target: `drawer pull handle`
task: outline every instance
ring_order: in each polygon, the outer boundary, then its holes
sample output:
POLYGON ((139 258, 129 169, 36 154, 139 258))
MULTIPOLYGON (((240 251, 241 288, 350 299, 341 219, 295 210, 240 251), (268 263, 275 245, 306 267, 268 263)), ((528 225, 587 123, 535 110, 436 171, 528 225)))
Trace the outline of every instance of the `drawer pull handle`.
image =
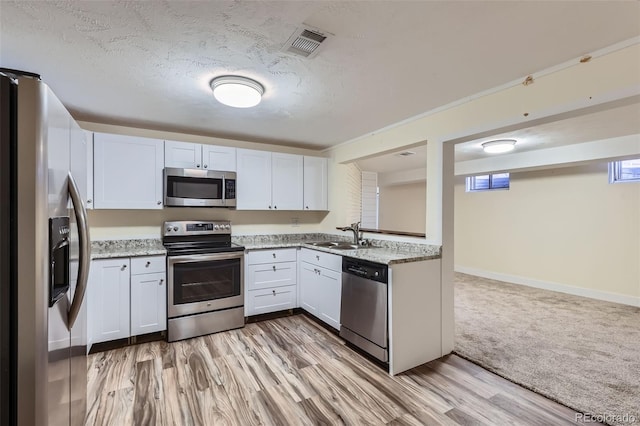
POLYGON ((123 265, 122 268, 122 270, 125 270, 127 267, 127 265, 123 265))
POLYGON ((276 296, 276 291, 274 290, 272 290, 274 296, 276 296))
POLYGON ((163 286, 162 285, 164 281, 164 279, 160 279, 159 282, 159 286, 163 286))
POLYGON ((316 259, 319 261, 320 258, 319 255, 316 255, 316 259))
POLYGON ((273 271, 276 271, 276 267, 277 266, 273 265, 273 271))
POLYGON ((151 262, 149 261, 147 261, 145 267, 147 267, 148 268, 151 264, 151 262))
POLYGON ((272 253, 274 259, 275 257, 276 259, 276 253, 272 253))

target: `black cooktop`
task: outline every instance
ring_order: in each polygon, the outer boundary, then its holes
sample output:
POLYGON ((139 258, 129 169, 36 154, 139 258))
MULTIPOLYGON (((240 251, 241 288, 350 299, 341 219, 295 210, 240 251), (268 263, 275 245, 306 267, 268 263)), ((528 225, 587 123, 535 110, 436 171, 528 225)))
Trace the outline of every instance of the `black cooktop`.
POLYGON ((245 250, 244 246, 229 242, 231 241, 214 243, 208 242, 195 242, 191 241, 173 242, 162 241, 165 247, 169 256, 182 255, 223 253, 228 252, 237 252, 245 250))

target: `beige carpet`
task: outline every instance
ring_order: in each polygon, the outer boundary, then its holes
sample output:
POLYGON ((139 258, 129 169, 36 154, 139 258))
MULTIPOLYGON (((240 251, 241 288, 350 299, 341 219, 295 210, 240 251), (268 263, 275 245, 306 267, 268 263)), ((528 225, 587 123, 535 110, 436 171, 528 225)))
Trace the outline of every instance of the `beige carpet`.
POLYGON ((458 273, 455 279, 456 353, 510 380, 581 412, 606 416, 604 423, 627 426, 635 417, 635 424, 640 424, 640 309, 632 307, 501 282, 458 273))

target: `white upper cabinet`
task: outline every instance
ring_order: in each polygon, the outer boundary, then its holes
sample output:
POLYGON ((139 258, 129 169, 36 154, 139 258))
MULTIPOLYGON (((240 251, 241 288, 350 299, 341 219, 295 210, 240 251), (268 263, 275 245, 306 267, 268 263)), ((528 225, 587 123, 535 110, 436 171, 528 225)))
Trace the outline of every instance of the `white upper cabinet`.
POLYGON ((93 209, 93 133, 81 129, 76 125, 72 125, 70 136, 70 143, 71 147, 70 154, 70 171, 76 182, 86 209, 93 209))
POLYGON ((272 167, 272 205, 275 210, 301 210, 303 207, 303 160, 302 156, 298 155, 278 153, 271 153, 272 159, 271 158, 272 167))
POLYGON ((164 165, 164 141, 155 139, 99 133, 94 133, 94 209, 161 209, 163 196, 162 192, 163 184, 162 176, 164 165))
POLYGON ((237 149, 237 210, 301 210, 303 206, 303 158, 299 155, 287 154, 253 150, 237 149))
POLYGON ((239 210, 267 210, 272 207, 271 202, 271 153, 266 151, 262 151, 242 149, 237 149, 237 182, 236 180, 237 191, 236 208, 239 210))
POLYGON ((173 141, 166 140, 165 143, 165 167, 186 168, 199 168, 220 171, 236 171, 236 148, 212 145, 173 141))
POLYGON ((328 210, 328 162, 326 158, 304 156, 304 210, 328 210))
POLYGON ((229 171, 236 172, 236 148, 230 147, 211 145, 202 145, 202 152, 203 168, 218 171, 229 171))
POLYGON ((200 144, 166 140, 164 143, 165 157, 165 167, 182 168, 200 168, 202 164, 202 150, 200 144))

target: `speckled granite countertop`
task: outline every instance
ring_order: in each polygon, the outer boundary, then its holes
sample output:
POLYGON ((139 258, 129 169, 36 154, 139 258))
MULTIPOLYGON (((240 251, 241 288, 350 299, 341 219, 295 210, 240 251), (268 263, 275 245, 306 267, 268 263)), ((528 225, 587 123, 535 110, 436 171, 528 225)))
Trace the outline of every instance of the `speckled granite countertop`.
POLYGON ((91 259, 100 259, 143 256, 160 255, 166 255, 166 251, 160 239, 133 239, 129 240, 106 240, 92 241, 91 259))
MULTIPOLYGON (((296 247, 302 247, 330 253, 389 265, 441 258, 441 246, 435 245, 372 239, 372 248, 361 248, 353 250, 338 250, 330 248, 314 246, 310 243, 321 241, 339 241, 350 242, 349 238, 330 234, 314 233, 306 234, 252 235, 248 236, 232 236, 232 242, 244 246, 247 251, 265 249, 296 247)), ((132 239, 130 240, 110 240, 92 241, 91 259, 97 259, 160 255, 166 255, 166 251, 160 239, 132 239)))
POLYGON ((372 239, 372 248, 361 248, 353 250, 338 250, 330 248, 315 246, 309 243, 320 241, 342 241, 349 242, 350 238, 327 234, 315 233, 317 234, 293 234, 271 235, 237 236, 232 238, 233 242, 245 246, 247 251, 253 250, 294 247, 302 247, 330 253, 389 265, 441 258, 441 246, 435 245, 372 239))

